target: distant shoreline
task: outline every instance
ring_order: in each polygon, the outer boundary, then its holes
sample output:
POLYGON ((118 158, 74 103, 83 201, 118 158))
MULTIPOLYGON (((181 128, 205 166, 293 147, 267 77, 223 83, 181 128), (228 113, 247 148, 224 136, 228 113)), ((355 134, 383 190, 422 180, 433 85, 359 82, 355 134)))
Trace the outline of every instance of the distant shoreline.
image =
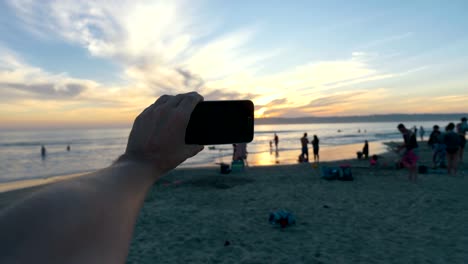
POLYGON ((398 123, 407 122, 415 122, 438 121, 455 121, 460 120, 461 117, 468 116, 468 113, 451 113, 449 114, 389 114, 377 115, 355 116, 342 116, 320 117, 307 117, 285 118, 281 117, 269 118, 259 118, 255 119, 255 124, 297 124, 320 123, 364 123, 387 122, 394 122, 398 123))
MULTIPOLYGON (((299 164, 296 159, 300 153, 300 148, 292 150, 280 150, 279 157, 276 157, 274 152, 270 152, 250 153, 248 159, 249 165, 253 167, 266 167, 271 166, 294 165, 299 164), (265 158, 267 161, 265 164, 265 158)), ((53 175, 34 178, 16 179, 16 180, 0 182, 0 193, 44 185, 85 175, 93 171, 89 171, 78 172, 67 174, 53 175)), ((355 153, 361 149, 363 143, 355 143, 336 146, 322 146, 320 151, 321 157, 321 162, 325 163, 336 162, 343 162, 355 159, 355 153)), ((192 169, 203 169, 216 170, 219 166, 216 162, 226 162, 230 163, 231 154, 222 156, 220 160, 215 160, 212 162, 193 165, 180 165, 177 169, 189 170, 192 169)), ((387 140, 371 142, 371 154, 388 155, 387 143, 394 142, 387 140)))
MULTIPOLYGON (((255 124, 259 125, 272 124, 305 124, 316 123, 320 124, 335 123, 369 123, 384 122, 382 123, 392 122, 396 123, 411 122, 444 121, 458 122, 461 117, 468 116, 468 113, 449 113, 445 114, 392 114, 370 115, 339 116, 317 117, 313 116, 305 117, 282 117, 260 118, 255 118, 255 124)), ((55 124, 43 126, 17 125, 19 126, 1 126, 0 131, 1 132, 21 131, 31 129, 38 130, 61 129, 65 130, 74 129, 101 129, 105 128, 118 129, 131 129, 133 123, 129 122, 128 123, 108 124, 55 124)))

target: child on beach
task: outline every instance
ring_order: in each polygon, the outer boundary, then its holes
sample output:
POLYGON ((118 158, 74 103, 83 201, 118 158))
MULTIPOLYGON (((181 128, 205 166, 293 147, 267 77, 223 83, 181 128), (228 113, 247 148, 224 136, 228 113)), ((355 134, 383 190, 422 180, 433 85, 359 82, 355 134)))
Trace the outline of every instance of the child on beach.
POLYGON ((421 140, 422 141, 424 141, 425 130, 424 129, 421 125, 419 131, 419 132, 421 140))

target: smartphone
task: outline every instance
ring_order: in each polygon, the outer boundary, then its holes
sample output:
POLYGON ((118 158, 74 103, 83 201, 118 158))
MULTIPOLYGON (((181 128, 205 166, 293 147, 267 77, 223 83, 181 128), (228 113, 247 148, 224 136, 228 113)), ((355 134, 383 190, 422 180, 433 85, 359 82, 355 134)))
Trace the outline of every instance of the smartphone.
POLYGON ((191 115, 189 123, 186 130, 185 143, 188 144, 209 145, 222 144, 247 143, 253 141, 254 127, 254 104, 249 100, 236 100, 232 101, 208 101, 200 102, 195 108, 191 115))

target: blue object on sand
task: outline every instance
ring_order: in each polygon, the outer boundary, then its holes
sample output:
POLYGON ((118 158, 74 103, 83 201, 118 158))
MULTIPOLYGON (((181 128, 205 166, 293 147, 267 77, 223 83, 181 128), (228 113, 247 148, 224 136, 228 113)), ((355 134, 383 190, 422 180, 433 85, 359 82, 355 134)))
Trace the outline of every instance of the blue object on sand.
POLYGON ((283 210, 280 210, 270 213, 269 218, 269 222, 273 225, 279 225, 283 228, 292 225, 296 223, 296 220, 293 214, 290 212, 283 210))
POLYGON ((232 172, 234 172, 243 171, 245 167, 244 161, 242 160, 233 160, 231 164, 231 168, 232 172))
POLYGON ((342 170, 338 167, 327 167, 323 166, 321 170, 322 170, 322 175, 321 177, 326 180, 333 180, 337 179, 340 175, 340 170, 342 170))

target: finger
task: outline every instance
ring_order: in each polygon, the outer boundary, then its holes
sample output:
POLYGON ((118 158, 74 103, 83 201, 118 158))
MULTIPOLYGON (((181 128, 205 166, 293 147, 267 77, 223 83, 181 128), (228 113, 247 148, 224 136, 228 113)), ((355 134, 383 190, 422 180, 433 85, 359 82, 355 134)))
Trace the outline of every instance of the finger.
POLYGON ((176 108, 180 103, 183 99, 185 95, 186 94, 178 94, 172 98, 171 99, 171 100, 167 102, 167 104, 169 107, 176 108))
POLYGON ((166 95, 164 95, 162 96, 157 99, 153 105, 156 106, 158 106, 164 104, 170 100, 170 99, 174 97, 175 96, 166 95))
POLYGON ((158 98, 155 102, 146 108, 141 114, 142 115, 147 113, 153 110, 158 106, 162 106, 163 105, 173 96, 167 95, 162 95, 162 96, 158 98))
POLYGON ((171 106, 176 108, 180 106, 180 105, 185 99, 186 98, 192 96, 197 96, 195 95, 201 96, 198 93, 194 92, 188 92, 190 93, 178 94, 172 102, 171 100, 171 106))
POLYGON ((205 99, 201 95, 195 92, 187 94, 186 94, 181 102, 180 101, 179 107, 181 111, 187 112, 191 114, 198 103, 202 102, 205 99))

